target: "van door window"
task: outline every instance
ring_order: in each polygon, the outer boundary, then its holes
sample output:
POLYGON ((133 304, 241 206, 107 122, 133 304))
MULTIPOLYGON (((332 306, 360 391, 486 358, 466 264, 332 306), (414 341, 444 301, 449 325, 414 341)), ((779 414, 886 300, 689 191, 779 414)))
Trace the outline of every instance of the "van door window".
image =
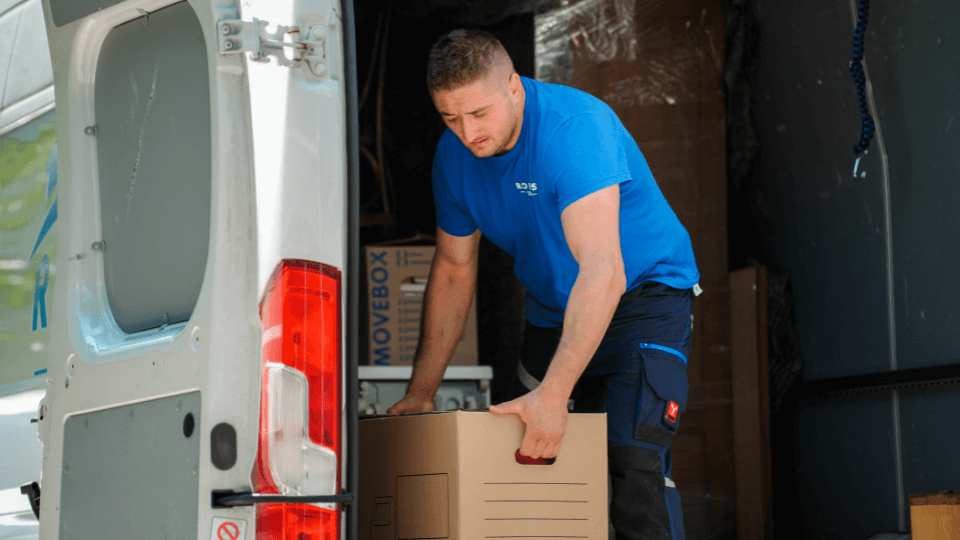
POLYGON ((184 1, 112 29, 102 45, 95 78, 95 105, 105 286, 111 312, 121 330, 131 333, 189 320, 197 301, 207 261, 211 197, 211 119, 207 56, 201 26, 192 8, 184 1))

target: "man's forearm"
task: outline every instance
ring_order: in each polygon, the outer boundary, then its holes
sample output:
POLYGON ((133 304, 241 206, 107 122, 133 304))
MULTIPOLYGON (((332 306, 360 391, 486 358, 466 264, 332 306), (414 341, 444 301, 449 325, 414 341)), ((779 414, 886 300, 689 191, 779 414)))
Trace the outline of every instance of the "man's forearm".
POLYGON ((609 325, 621 297, 625 291, 626 283, 622 269, 605 268, 600 271, 585 272, 581 271, 572 288, 565 313, 561 340, 542 383, 544 391, 563 401, 569 399, 574 386, 598 348, 609 325))
POLYGON ((437 390, 450 359, 464 331, 476 284, 476 268, 460 267, 438 259, 434 261, 426 289, 421 319, 421 327, 418 345, 415 353, 413 375, 408 393, 412 393, 424 399, 431 399, 437 390))

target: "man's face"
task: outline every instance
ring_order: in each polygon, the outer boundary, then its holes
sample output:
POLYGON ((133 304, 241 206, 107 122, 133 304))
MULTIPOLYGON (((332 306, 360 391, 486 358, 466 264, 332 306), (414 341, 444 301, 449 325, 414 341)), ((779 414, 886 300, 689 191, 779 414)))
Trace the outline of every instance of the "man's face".
POLYGON ((446 124, 475 156, 481 158, 503 154, 514 146, 519 136, 522 120, 523 94, 522 82, 515 73, 497 82, 496 73, 492 73, 486 77, 453 90, 435 92, 432 96, 436 107, 446 124))

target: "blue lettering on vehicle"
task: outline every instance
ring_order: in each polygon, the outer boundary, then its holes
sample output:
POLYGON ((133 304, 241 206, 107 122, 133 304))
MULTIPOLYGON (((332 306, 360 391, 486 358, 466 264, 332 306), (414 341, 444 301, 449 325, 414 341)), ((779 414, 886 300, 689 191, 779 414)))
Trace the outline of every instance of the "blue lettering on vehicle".
MULTIPOLYGON (((46 295, 49 283, 50 271, 50 263, 48 254, 44 253, 42 258, 39 262, 36 270, 32 322, 32 331, 36 331, 47 327, 46 302, 46 295)), ((54 197, 42 224, 28 260, 33 260, 42 242, 51 232, 58 216, 58 197, 54 197)), ((45 201, 49 201, 56 189, 58 180, 58 153, 55 145, 47 162, 46 170, 48 179, 45 201)))
POLYGON ((32 324, 32 330, 37 332, 38 326, 38 315, 40 320, 40 328, 46 328, 47 324, 45 297, 49 281, 49 258, 47 254, 44 254, 37 268, 36 275, 36 282, 34 294, 34 298, 32 324))

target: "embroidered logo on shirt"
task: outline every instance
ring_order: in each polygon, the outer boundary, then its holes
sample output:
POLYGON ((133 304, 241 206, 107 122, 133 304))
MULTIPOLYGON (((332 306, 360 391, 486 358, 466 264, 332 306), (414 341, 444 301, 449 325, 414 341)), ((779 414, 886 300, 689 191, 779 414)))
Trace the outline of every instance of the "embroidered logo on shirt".
POLYGON ((516 188, 522 193, 524 193, 530 196, 534 196, 538 195, 537 190, 537 183, 515 183, 516 188))

